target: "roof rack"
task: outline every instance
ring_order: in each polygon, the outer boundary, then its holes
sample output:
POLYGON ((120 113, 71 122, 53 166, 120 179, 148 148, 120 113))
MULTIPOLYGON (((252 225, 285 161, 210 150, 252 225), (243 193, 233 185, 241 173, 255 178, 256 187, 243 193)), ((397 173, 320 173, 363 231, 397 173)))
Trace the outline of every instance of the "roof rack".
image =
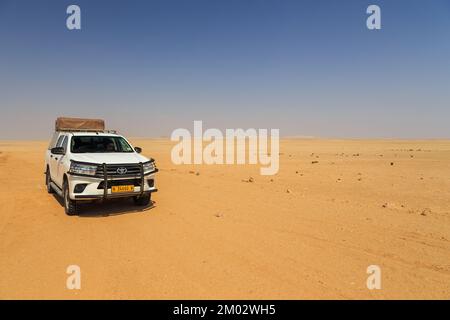
POLYGON ((73 129, 65 128, 61 128, 56 132, 60 132, 77 133, 99 133, 117 134, 119 133, 115 130, 97 130, 79 129, 73 129))

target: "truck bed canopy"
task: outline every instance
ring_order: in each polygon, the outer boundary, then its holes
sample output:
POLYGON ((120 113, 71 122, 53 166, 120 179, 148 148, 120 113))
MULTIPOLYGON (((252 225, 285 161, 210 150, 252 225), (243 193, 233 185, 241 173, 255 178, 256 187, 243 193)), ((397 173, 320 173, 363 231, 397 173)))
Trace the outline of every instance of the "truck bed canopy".
POLYGON ((105 131, 105 124, 104 120, 98 119, 87 119, 79 118, 57 117, 55 124, 55 130, 58 131, 105 131))

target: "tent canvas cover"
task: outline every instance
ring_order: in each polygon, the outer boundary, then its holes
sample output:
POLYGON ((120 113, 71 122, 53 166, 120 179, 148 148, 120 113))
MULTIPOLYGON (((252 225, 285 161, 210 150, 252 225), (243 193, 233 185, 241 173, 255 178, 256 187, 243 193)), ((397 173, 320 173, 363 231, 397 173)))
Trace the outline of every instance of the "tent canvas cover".
POLYGON ((56 119, 55 126, 55 130, 58 131, 105 131, 105 124, 104 120, 98 119, 90 119, 76 118, 60 117, 56 119))

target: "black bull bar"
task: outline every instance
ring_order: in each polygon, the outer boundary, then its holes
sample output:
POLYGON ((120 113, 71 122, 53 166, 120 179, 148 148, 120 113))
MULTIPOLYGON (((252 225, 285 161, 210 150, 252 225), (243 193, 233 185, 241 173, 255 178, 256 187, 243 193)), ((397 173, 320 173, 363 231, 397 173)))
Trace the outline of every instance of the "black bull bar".
MULTIPOLYGON (((102 163, 103 168, 103 172, 104 190, 103 198, 105 201, 108 197, 108 182, 107 167, 106 163, 102 163)), ((143 196, 144 192, 145 181, 144 177, 145 177, 144 173, 143 164, 142 162, 139 163, 140 173, 140 189, 139 196, 143 196)), ((155 170, 150 173, 155 173, 159 170, 155 168, 155 170)), ((151 192, 155 192, 158 190, 157 189, 151 191, 151 192)))

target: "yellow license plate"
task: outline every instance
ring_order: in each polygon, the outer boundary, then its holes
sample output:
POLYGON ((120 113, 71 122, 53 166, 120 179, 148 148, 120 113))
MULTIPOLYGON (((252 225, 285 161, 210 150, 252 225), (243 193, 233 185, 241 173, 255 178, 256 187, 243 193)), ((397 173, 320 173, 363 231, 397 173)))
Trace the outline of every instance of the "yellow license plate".
POLYGON ((132 185, 123 185, 119 186, 112 186, 112 190, 111 188, 112 193, 130 192, 133 192, 134 190, 134 186, 132 185))

